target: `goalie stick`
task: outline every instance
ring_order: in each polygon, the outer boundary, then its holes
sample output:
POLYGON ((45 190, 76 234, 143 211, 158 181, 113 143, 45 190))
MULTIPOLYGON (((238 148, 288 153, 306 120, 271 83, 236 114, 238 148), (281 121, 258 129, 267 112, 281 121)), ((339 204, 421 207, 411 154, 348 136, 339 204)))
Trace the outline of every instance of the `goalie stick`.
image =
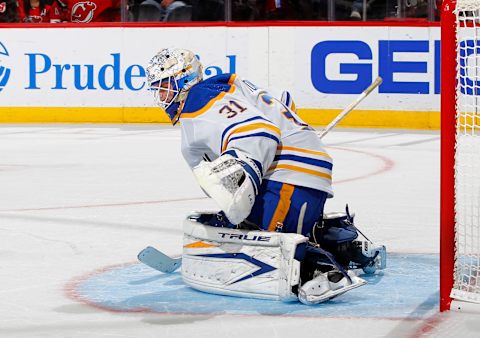
POLYGON ((377 77, 373 83, 368 87, 351 103, 341 112, 321 131, 316 133, 321 139, 332 129, 348 114, 367 96, 377 87, 383 82, 382 77, 377 77))
POLYGON ((148 246, 139 253, 137 257, 139 261, 148 266, 158 271, 165 273, 171 273, 177 270, 181 265, 182 261, 181 257, 175 258, 170 257, 156 249, 154 247, 148 246))

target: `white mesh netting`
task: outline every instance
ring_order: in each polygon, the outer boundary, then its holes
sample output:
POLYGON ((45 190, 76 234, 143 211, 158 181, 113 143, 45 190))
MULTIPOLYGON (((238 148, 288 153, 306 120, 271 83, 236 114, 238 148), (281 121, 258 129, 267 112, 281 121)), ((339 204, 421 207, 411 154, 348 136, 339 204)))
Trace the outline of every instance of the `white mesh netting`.
POLYGON ((480 303, 480 119, 480 5, 480 0, 458 0, 455 12, 457 20, 457 124, 455 159, 455 210, 456 214, 455 237, 455 262, 454 285, 451 295, 453 299, 480 303))

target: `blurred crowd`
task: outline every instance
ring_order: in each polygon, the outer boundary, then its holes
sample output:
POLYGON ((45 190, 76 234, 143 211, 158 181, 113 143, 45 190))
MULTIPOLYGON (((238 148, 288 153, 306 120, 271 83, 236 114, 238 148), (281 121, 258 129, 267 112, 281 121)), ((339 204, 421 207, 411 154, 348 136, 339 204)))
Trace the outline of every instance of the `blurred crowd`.
POLYGON ((0 22, 40 23, 50 23, 71 22, 78 23, 101 22, 116 22, 121 21, 121 0, 93 0, 89 1, 75 0, 0 0, 0 22))
POLYGON ((78 23, 101 22, 149 22, 164 21, 168 22, 209 21, 313 20, 333 21, 338 20, 389 20, 416 19, 433 21, 438 20, 438 8, 441 0, 283 0, 0 0, 0 22, 41 23, 56 23, 67 22, 78 23))

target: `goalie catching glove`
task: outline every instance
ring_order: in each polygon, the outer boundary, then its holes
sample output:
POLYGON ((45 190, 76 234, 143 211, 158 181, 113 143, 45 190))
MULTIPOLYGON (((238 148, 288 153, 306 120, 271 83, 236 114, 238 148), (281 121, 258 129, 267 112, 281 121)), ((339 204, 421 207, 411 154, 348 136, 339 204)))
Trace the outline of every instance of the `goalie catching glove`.
POLYGON ((212 162, 207 162, 203 161, 197 166, 193 168, 193 172, 200 186, 220 207, 230 222, 236 225, 242 222, 250 213, 252 208, 261 183, 261 172, 255 162, 239 152, 231 151, 229 153, 225 153, 212 162))

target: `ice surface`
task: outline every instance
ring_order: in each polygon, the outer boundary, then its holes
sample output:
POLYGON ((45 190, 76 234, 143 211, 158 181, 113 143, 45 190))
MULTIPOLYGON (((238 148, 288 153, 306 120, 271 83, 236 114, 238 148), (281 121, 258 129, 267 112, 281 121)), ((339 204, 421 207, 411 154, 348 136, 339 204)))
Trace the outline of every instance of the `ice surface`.
POLYGON ((215 204, 203 195, 180 154, 180 132, 172 127, 153 125, 43 125, 0 125, 0 337, 306 337, 390 337, 453 336, 478 337, 480 330, 478 318, 459 314, 437 314, 438 277, 435 273, 439 248, 439 136, 437 132, 420 132, 389 130, 335 130, 324 138, 334 159, 334 180, 335 198, 327 202, 326 211, 343 210, 346 203, 355 211, 357 225, 372 239, 386 246, 394 254, 389 262, 393 267, 368 286, 351 292, 324 306, 310 309, 299 305, 288 313, 281 307, 204 294, 183 311, 179 305, 186 294, 175 291, 183 288, 177 275, 162 276, 135 261, 137 253, 147 245, 152 245, 171 255, 181 254, 181 221, 191 210, 216 209, 215 204), (166 298, 159 297, 163 287, 171 291, 166 298), (373 299, 365 299, 364 289, 372 294, 373 299), (389 287, 378 288, 380 281, 389 287), (214 303, 205 300, 214 297, 214 303))

